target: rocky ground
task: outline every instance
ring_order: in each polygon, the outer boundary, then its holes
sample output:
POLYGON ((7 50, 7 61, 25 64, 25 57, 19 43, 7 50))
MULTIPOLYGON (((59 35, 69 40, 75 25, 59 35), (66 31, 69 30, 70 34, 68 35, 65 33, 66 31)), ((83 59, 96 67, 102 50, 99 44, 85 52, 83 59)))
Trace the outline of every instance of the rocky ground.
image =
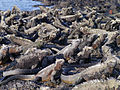
POLYGON ((61 90, 104 90, 119 89, 120 84, 119 79, 120 81, 120 67, 119 69, 120 61, 120 7, 119 9, 120 4, 120 0, 89 0, 89 2, 86 0, 59 0, 55 1, 51 0, 41 0, 47 5, 54 5, 54 8, 48 8, 44 6, 39 6, 40 10, 30 11, 21 11, 18 7, 14 6, 12 10, 4 11, 0 11, 0 90, 61 90))

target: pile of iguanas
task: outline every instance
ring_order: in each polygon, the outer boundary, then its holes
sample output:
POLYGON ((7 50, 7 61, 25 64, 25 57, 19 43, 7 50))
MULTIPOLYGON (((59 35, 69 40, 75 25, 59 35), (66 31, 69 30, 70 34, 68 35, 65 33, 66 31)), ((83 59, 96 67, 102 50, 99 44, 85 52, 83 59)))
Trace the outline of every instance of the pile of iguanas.
POLYGON ((71 7, 67 8, 63 8, 62 10, 54 9, 47 8, 40 6, 40 11, 34 11, 30 12, 24 11, 20 11, 16 6, 11 10, 5 11, 1 11, 0 14, 1 18, 0 19, 0 86, 7 84, 10 81, 18 79, 21 80, 28 80, 38 82, 44 84, 47 82, 49 86, 60 87, 60 85, 69 85, 75 90, 104 90, 119 89, 120 83, 119 79, 120 65, 120 53, 119 55, 120 47, 120 32, 119 34, 120 26, 120 16, 113 16, 108 16, 98 12, 93 8, 89 8, 85 7, 87 10, 79 11, 75 11, 71 7), (72 67, 75 69, 71 71, 71 68, 67 69, 67 67, 72 67))

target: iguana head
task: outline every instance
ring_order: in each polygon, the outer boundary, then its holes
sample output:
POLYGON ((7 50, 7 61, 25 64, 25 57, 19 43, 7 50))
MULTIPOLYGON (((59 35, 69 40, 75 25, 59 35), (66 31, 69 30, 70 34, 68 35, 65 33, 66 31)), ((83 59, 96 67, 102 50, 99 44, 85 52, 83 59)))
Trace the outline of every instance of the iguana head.
POLYGON ((57 59, 55 63, 55 67, 54 70, 56 70, 56 71, 61 69, 61 68, 64 63, 64 59, 57 59))
POLYGON ((76 46, 77 47, 80 43, 80 39, 76 39, 72 41, 72 45, 76 46))

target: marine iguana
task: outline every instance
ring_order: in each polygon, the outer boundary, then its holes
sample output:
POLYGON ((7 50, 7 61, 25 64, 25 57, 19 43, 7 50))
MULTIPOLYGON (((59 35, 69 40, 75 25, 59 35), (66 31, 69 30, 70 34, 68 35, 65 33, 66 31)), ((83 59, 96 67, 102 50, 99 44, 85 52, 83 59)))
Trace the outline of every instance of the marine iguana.
POLYGON ((72 55, 74 55, 75 51, 78 47, 80 43, 80 39, 76 39, 72 41, 73 42, 58 52, 57 55, 62 54, 63 54, 65 59, 68 60, 73 60, 72 55))
POLYGON ((62 58, 66 59, 69 63, 74 62, 75 62, 72 56, 74 55, 75 51, 78 47, 80 43, 80 39, 74 39, 76 40, 72 40, 71 44, 68 45, 63 48, 64 49, 58 50, 58 49, 55 51, 59 51, 57 53, 50 56, 47 56, 43 62, 45 65, 46 67, 46 63, 49 62, 49 61, 50 59, 50 63, 51 62, 53 62, 55 58, 62 58), (51 58, 48 60, 47 58, 51 58), (44 63, 44 61, 45 61, 45 62, 44 63))
POLYGON ((46 41, 40 40, 35 42, 31 42, 33 41, 20 37, 16 37, 15 35, 7 35, 6 38, 10 40, 12 43, 22 46, 23 49, 23 53, 25 53, 28 48, 36 47, 39 48, 43 45, 49 41, 50 40, 46 41))
POLYGON ((114 57, 108 58, 109 60, 104 61, 106 62, 96 64, 96 65, 91 66, 87 68, 79 73, 71 75, 66 76, 68 75, 64 75, 62 74, 61 76, 61 80, 66 83, 71 84, 78 84, 79 83, 83 80, 88 81, 88 80, 97 79, 106 78, 106 77, 111 75, 115 67, 118 62, 117 61, 114 57))
POLYGON ((21 46, 24 46, 33 44, 33 42, 27 39, 21 38, 22 37, 17 37, 14 35, 8 35, 5 37, 13 43, 21 46))
MULTIPOLYGON (((46 67, 41 70, 35 75, 24 75, 22 74, 26 74, 26 72, 23 72, 27 70, 26 68, 26 70, 22 69, 20 69, 22 70, 18 69, 11 71, 6 72, 7 75, 5 76, 9 76, 9 78, 4 80, 5 77, 4 76, 2 81, 1 79, 0 85, 5 84, 10 81, 15 79, 24 80, 32 80, 44 82, 49 81, 53 83, 56 83, 56 78, 59 79, 57 77, 61 74, 61 70, 62 66, 64 63, 64 59, 60 59, 56 60, 56 62, 46 67), (11 72, 11 75, 13 75, 15 76, 12 76, 11 77, 10 74, 11 72), (18 70, 21 72, 16 71, 18 70), (21 75, 17 75, 20 74, 21 74, 21 75)), ((34 71, 30 73, 36 72, 34 71)), ((28 72, 30 70, 26 71, 28 72)))
POLYGON ((44 57, 51 54, 51 51, 48 49, 44 49, 46 50, 35 50, 34 52, 26 54, 26 55, 19 57, 21 58, 16 59, 16 63, 17 62, 12 68, 13 69, 18 69, 16 68, 23 69, 27 69, 32 68, 33 65, 37 65, 38 63, 42 61, 43 57, 44 57))
POLYGON ((86 82, 85 82, 74 87, 72 90, 119 90, 120 88, 120 81, 116 79, 112 78, 105 80, 100 79, 102 80, 99 80, 97 79, 86 82))

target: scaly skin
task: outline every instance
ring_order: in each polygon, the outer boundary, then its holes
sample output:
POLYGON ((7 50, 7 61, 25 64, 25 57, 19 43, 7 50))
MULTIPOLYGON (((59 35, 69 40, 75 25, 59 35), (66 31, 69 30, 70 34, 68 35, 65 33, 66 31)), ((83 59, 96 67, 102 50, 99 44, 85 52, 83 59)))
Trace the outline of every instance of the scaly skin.
POLYGON ((24 69, 28 69, 32 67, 33 65, 37 65, 40 61, 41 63, 41 61, 43 58, 44 57, 51 54, 51 51, 49 50, 36 50, 35 52, 27 54, 23 56, 22 56, 18 59, 16 59, 17 63, 16 65, 11 68, 14 69, 19 69, 17 68, 24 69))
POLYGON ((3 77, 14 75, 29 74, 34 74, 39 73, 37 72, 41 70, 39 69, 13 69, 15 70, 11 70, 3 72, 3 77))
MULTIPOLYGON (((11 70, 16 69, 28 69, 33 68, 31 69, 35 68, 36 64, 37 66, 39 62, 41 62, 44 57, 51 54, 51 52, 48 48, 47 50, 36 50, 31 52, 27 51, 29 52, 25 54, 25 55, 18 58, 9 64, 9 66, 5 67, 4 70, 10 70, 13 69, 11 70)), ((9 55, 5 54, 7 52, 3 51, 5 52, 1 55, 0 56, 1 61, 2 60, 0 64, 3 64, 7 62, 5 61, 10 59, 11 58, 7 56, 9 55), (5 58, 6 57, 8 58, 5 58)), ((18 53, 16 52, 15 52, 9 49, 8 51, 11 53, 18 53)))
POLYGON ((35 75, 16 75, 9 77, 9 78, 4 80, 0 82, 0 86, 9 82, 9 81, 17 79, 22 80, 34 80, 36 78, 35 75))
POLYGON ((115 66, 116 66, 117 60, 113 58, 109 58, 109 60, 104 61, 106 62, 96 64, 96 65, 88 67, 88 68, 84 70, 79 73, 72 75, 67 75, 69 76, 63 75, 61 75, 61 80, 66 83, 69 84, 76 84, 80 83, 82 79, 86 80, 86 81, 94 79, 98 79, 105 78, 110 75, 111 75, 115 66))
POLYGON ((18 45, 24 46, 33 44, 33 42, 27 39, 21 38, 22 37, 17 37, 14 35, 7 35, 6 37, 13 43, 17 44, 18 45))
MULTIPOLYGON (((27 74, 26 71, 27 71, 29 74, 30 74, 31 71, 31 74, 32 73, 36 71, 30 70, 32 71, 25 69, 26 70, 23 69, 18 69, 11 71, 6 72, 7 75, 5 76, 13 75, 15 76, 12 76, 4 80, 5 79, 1 80, 0 85, 5 84, 10 81, 13 80, 17 79, 22 80, 38 80, 42 82, 48 81, 52 80, 50 81, 54 83, 55 79, 54 81, 55 77, 61 69, 63 64, 64 64, 64 60, 62 59, 58 59, 60 60, 56 60, 56 62, 39 71, 36 75, 20 75, 17 74, 27 74)), ((60 73, 59 74, 60 76, 60 73)))
POLYGON ((120 81, 112 78, 113 79, 103 80, 93 80, 86 82, 85 82, 74 87, 72 90, 120 90, 120 81))
POLYGON ((37 32, 41 27, 42 26, 38 24, 38 25, 29 29, 25 31, 25 34, 29 35, 35 33, 33 32, 37 32))
POLYGON ((59 30, 54 26, 50 24, 44 23, 42 23, 41 26, 41 28, 39 28, 38 35, 40 40, 44 40, 46 41, 50 40, 48 41, 54 40, 57 36, 58 34, 59 36, 60 31, 61 30, 59 30))
POLYGON ((40 47, 49 41, 44 41, 40 40, 35 42, 33 42, 27 39, 19 37, 17 37, 14 35, 8 35, 5 37, 11 41, 11 42, 21 46, 23 47, 23 53, 25 53, 28 48, 37 47, 39 48, 40 47))
POLYGON ((40 71, 36 74, 36 77, 42 77, 42 81, 49 81, 50 80, 54 82, 54 76, 56 76, 59 72, 59 76, 61 73, 58 71, 60 71, 64 63, 64 59, 59 59, 57 60, 56 61, 56 62, 48 66, 40 71))
POLYGON ((65 59, 68 60, 72 59, 72 54, 73 56, 76 49, 77 49, 80 43, 80 39, 75 39, 77 40, 73 40, 72 43, 67 46, 58 52, 57 55, 62 54, 63 54, 65 59))

